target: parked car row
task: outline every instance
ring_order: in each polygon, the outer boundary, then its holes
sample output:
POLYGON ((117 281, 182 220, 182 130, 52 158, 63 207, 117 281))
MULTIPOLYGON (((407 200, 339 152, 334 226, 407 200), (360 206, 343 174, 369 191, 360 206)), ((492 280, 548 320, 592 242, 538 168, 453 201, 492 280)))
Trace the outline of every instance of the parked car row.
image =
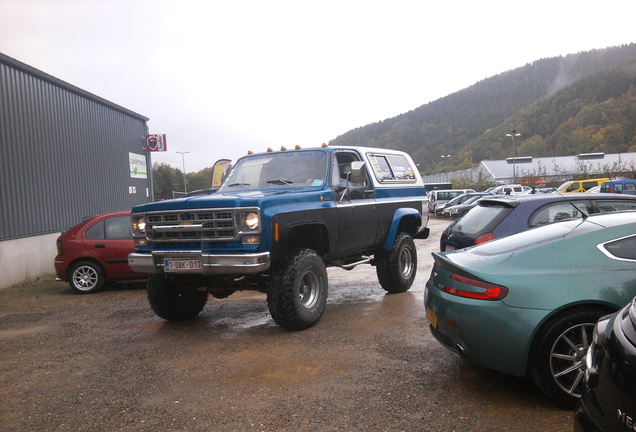
POLYGON ((440 251, 449 251, 463 248, 506 236, 535 227, 572 218, 577 219, 591 215, 596 214, 630 210, 636 210, 636 196, 600 194, 573 194, 566 197, 560 194, 547 194, 488 197, 478 201, 477 205, 461 218, 455 220, 445 229, 440 238, 440 251))
POLYGON ((442 215, 447 218, 451 218, 455 219, 464 215, 471 209, 477 206, 481 200, 487 198, 495 196, 484 192, 480 192, 482 193, 477 193, 470 196, 460 204, 450 205, 446 206, 442 212, 442 215))
POLYGON ((465 192, 457 196, 449 201, 441 202, 439 200, 435 206, 435 216, 443 216, 448 217, 443 213, 447 210, 455 206, 463 204, 469 200, 474 197, 480 196, 484 196, 486 194, 482 192, 476 192, 473 191, 469 192, 465 192))
POLYGON ((429 214, 437 214, 437 208, 440 207, 441 212, 441 207, 447 203, 451 200, 460 196, 466 193, 474 193, 475 191, 471 189, 444 189, 442 190, 434 190, 429 192, 427 196, 428 200, 428 210, 429 214))

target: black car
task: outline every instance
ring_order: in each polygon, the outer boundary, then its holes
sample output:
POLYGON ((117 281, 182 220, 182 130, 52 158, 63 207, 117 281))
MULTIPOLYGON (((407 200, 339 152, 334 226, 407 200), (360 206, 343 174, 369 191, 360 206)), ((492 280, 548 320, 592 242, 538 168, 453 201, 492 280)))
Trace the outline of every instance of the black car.
POLYGON ((462 216, 470 210, 478 205, 480 200, 490 197, 494 197, 496 195, 485 193, 480 193, 473 196, 467 200, 460 204, 447 207, 443 210, 442 215, 445 217, 449 217, 454 219, 458 218, 462 216))
POLYGON ((628 196, 612 194, 596 194, 579 193, 575 194, 553 194, 504 196, 493 198, 487 198, 480 200, 478 205, 469 211, 464 216, 453 221, 442 234, 440 240, 440 251, 448 251, 463 248, 506 236, 532 228, 572 218, 584 218, 588 215, 632 210, 636 210, 636 196, 628 196))
MULTIPOLYGON (((619 311, 599 320, 593 333, 592 342, 585 357, 586 379, 583 393, 576 409, 574 419, 574 432, 597 432, 624 431, 636 429, 636 297, 632 302, 619 311)), ((636 254, 632 252, 632 259, 636 259, 636 254)))
POLYGON ((468 201, 474 197, 478 195, 484 195, 480 192, 466 192, 454 198, 447 202, 443 202, 439 203, 435 206, 435 216, 442 216, 444 212, 447 208, 462 204, 468 201))

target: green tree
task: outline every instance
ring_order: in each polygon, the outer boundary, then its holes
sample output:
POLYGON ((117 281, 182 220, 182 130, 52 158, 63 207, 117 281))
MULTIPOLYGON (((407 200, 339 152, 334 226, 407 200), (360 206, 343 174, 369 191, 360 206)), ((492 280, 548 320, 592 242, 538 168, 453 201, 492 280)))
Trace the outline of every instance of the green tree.
POLYGON ((173 196, 173 191, 178 190, 183 190, 182 172, 165 163, 155 163, 153 166, 153 187, 155 200, 171 199, 173 196))
POLYGON ((188 191, 200 190, 210 188, 212 180, 213 168, 209 167, 195 173, 189 173, 186 175, 188 188, 188 191))

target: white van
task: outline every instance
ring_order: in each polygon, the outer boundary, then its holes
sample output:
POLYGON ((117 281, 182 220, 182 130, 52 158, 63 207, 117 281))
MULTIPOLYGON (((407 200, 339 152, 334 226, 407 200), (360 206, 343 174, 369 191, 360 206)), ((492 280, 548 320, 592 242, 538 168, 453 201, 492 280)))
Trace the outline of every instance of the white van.
POLYGON ((513 184, 509 185, 504 185, 496 187, 491 193, 498 195, 517 195, 528 194, 532 192, 532 188, 518 184, 513 184))

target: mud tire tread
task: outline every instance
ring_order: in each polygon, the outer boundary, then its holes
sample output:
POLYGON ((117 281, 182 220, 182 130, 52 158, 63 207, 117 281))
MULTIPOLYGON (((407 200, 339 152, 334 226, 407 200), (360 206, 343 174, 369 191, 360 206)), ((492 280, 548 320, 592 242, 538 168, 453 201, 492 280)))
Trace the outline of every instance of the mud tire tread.
POLYGON ((307 329, 317 323, 325 310, 328 293, 328 279, 325 265, 321 257, 314 251, 310 249, 302 249, 297 253, 275 272, 269 287, 267 296, 268 306, 272 317, 277 324, 289 330, 295 331, 307 329), (317 299, 314 305, 310 308, 305 307, 300 301, 299 288, 303 278, 308 272, 312 272, 317 282, 317 299))
POLYGON ((411 236, 405 232, 400 232, 396 237, 392 248, 390 252, 381 251, 376 254, 376 271, 378 279, 382 287, 389 293, 400 293, 408 291, 413 284, 417 271, 417 252, 415 244, 411 236), (411 264, 411 271, 405 279, 401 269, 400 258, 405 247, 410 250, 411 264))

